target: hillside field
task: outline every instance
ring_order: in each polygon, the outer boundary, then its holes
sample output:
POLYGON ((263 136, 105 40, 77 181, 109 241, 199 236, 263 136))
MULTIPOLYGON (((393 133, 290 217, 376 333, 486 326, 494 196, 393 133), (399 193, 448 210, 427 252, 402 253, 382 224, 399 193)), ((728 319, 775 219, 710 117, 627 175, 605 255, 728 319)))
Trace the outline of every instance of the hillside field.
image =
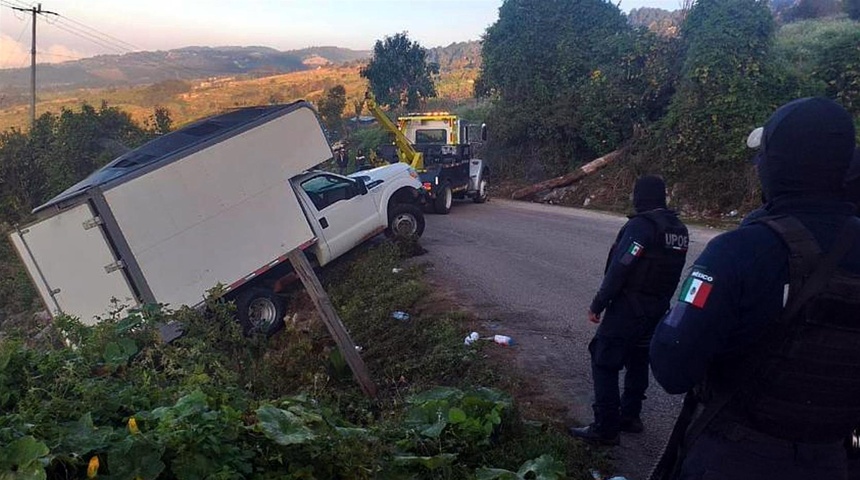
MULTIPOLYGON (((175 127, 180 125, 236 107, 276 103, 287 103, 302 99, 316 102, 326 89, 342 83, 347 90, 348 101, 345 116, 354 116, 353 101, 363 97, 368 83, 359 75, 360 65, 321 67, 317 69, 259 78, 226 77, 215 80, 181 81, 168 81, 146 86, 119 88, 83 89, 61 92, 46 92, 37 96, 37 116, 47 111, 58 113, 64 108, 76 109, 83 103, 99 106, 103 101, 130 113, 135 121, 144 122, 151 116, 155 106, 169 109, 175 127)), ((477 67, 464 67, 442 72, 437 81, 439 97, 428 102, 428 109, 451 109, 467 102, 472 98, 473 83, 478 73, 477 67)), ((12 128, 26 129, 29 119, 29 104, 21 103, 0 109, 0 132, 12 128)))

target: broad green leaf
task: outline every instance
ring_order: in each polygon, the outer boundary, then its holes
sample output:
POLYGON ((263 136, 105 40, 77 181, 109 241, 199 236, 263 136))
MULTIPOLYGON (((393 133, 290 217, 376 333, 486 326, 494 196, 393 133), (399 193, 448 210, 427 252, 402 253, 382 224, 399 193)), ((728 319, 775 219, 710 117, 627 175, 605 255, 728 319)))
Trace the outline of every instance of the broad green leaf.
POLYGON ((482 468, 475 471, 475 476, 476 480, 520 480, 521 478, 515 473, 504 469, 488 468, 482 468))
POLYGON ((113 365, 121 365, 127 363, 130 358, 138 352, 138 348, 134 340, 127 338, 123 338, 118 341, 109 343, 105 346, 104 359, 106 363, 113 365))
POLYGON ((529 473, 533 473, 535 480, 556 480, 566 478, 566 470, 563 463, 554 459, 551 455, 545 454, 535 459, 525 462, 518 471, 518 475, 525 478, 529 473))
POLYGON ((454 407, 449 410, 448 415, 448 419, 452 424, 456 424, 461 423, 467 420, 468 418, 467 414, 461 409, 456 407, 454 407))
POLYGON ((115 332, 118 334, 123 334, 129 331, 142 325, 144 321, 142 316, 135 312, 136 313, 131 313, 127 316, 116 323, 115 332))
POLYGON ((134 437, 128 437, 120 443, 115 445, 108 454, 108 460, 111 467, 112 478, 125 479, 134 479, 139 477, 144 480, 156 480, 166 468, 161 459, 164 451, 164 446, 155 445, 140 436, 134 437))
POLYGON ((43 443, 30 436, 26 436, 13 441, 7 446, 0 450, 0 457, 2 462, 7 465, 20 467, 28 465, 49 454, 50 452, 49 448, 43 443))
POLYGON ((108 445, 108 440, 113 430, 108 427, 96 428, 93 423, 91 413, 87 412, 76 422, 69 422, 64 425, 65 432, 61 440, 61 447, 65 452, 83 456, 91 452, 103 449, 108 445))
POLYGON ((409 402, 415 404, 420 404, 432 401, 445 400, 452 400, 461 398, 463 396, 463 392, 458 389, 450 387, 438 387, 421 393, 414 396, 409 399, 409 402))
POLYGON ((258 422, 257 426, 264 434, 269 439, 280 445, 285 445, 303 444, 316 438, 316 436, 310 429, 305 426, 300 417, 289 411, 276 408, 272 406, 262 406, 256 412, 258 422))
POLYGON ((422 430, 420 433, 425 436, 431 438, 438 438, 448 423, 446 418, 440 416, 437 422, 422 430))

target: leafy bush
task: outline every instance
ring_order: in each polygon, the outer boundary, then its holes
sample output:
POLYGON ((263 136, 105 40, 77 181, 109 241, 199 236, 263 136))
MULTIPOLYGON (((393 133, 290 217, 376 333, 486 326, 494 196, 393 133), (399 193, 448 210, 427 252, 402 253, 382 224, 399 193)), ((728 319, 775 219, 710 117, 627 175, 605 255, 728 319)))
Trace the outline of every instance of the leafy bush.
MULTIPOLYGON (((325 282, 381 388, 376 402, 363 397, 338 358, 332 341, 317 322, 309 326, 292 323, 278 338, 244 337, 233 318, 234 306, 218 301, 218 290, 213 291, 204 313, 185 308, 173 312, 154 306, 132 311, 117 306, 113 314, 92 328, 70 318, 60 318, 40 340, 3 338, 0 349, 0 478, 84 479, 91 470, 97 477, 114 479, 197 478, 319 479, 338 478, 470 478, 483 466, 514 468, 543 453, 568 460, 569 468, 580 470, 598 461, 562 434, 525 428, 508 395, 486 388, 433 388, 449 379, 472 382, 477 352, 463 349, 461 332, 452 316, 415 315, 408 323, 395 323, 389 316, 393 309, 411 310, 426 290, 420 281, 421 269, 414 267, 393 275, 392 270, 402 259, 395 246, 386 244, 339 263, 327 271, 325 282), (159 324, 180 321, 186 334, 167 345, 159 341, 159 324)), ((299 306, 308 299, 294 298, 299 306)))

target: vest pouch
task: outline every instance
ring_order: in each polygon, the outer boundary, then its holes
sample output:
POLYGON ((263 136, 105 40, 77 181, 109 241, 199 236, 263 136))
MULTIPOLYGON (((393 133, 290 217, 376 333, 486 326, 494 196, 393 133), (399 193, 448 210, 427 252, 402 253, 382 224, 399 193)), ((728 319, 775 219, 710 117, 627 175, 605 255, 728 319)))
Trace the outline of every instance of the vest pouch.
POLYGON ((772 436, 799 442, 814 443, 834 442, 844 438, 853 427, 860 424, 860 278, 837 272, 821 293, 809 300, 799 312, 797 318, 790 322, 783 342, 773 348, 765 363, 758 383, 747 392, 747 417, 751 426, 772 436))

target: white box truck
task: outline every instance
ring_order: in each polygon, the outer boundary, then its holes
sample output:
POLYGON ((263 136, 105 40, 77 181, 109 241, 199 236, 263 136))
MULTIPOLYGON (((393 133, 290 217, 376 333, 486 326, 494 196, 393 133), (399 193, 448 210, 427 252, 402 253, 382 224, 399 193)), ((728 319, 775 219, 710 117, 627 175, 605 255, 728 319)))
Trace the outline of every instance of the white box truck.
POLYGON ((310 169, 333 156, 314 109, 307 103, 243 108, 193 123, 121 156, 35 210, 37 221, 10 232, 10 238, 50 313, 73 315, 89 325, 104 317, 116 302, 131 307, 149 304, 196 306, 202 304, 206 291, 218 284, 227 286, 228 294, 237 301, 238 316, 245 329, 269 329, 282 322, 285 300, 278 295, 282 278, 292 270, 285 254, 299 248, 321 267, 368 239, 386 230, 393 235, 419 236, 425 225, 420 207, 421 186, 416 172, 403 164, 390 165, 347 177, 310 169))

